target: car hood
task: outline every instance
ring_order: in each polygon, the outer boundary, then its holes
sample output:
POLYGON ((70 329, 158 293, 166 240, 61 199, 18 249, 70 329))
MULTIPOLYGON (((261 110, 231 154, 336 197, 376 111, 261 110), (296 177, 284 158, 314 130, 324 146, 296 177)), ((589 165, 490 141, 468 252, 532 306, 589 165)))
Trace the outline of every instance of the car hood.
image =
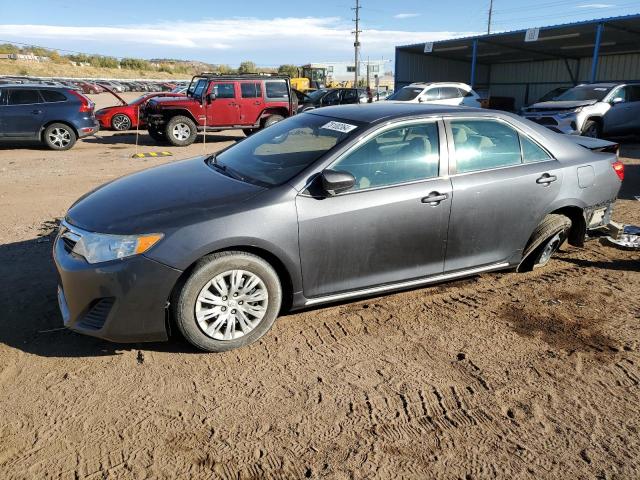
POLYGON ((524 109, 525 113, 527 111, 556 110, 565 110, 574 109, 579 107, 592 105, 598 102, 595 100, 583 100, 581 101, 551 101, 536 103, 524 109))
POLYGON ((150 100, 148 102, 149 105, 160 106, 175 106, 191 104, 198 104, 200 103, 190 97, 184 96, 177 96, 173 97, 169 96, 157 96, 159 97, 154 97, 150 100))
POLYGON ((105 85, 100 85, 101 87, 109 93, 111 93, 121 104, 122 105, 127 105, 127 102, 121 97, 113 90, 105 85))
POLYGON ((80 198, 67 212, 66 221, 88 231, 113 234, 166 233, 183 225, 209 219, 213 213, 226 212, 265 189, 261 187, 235 180, 209 167, 202 156, 153 168, 120 178, 100 187, 80 198))

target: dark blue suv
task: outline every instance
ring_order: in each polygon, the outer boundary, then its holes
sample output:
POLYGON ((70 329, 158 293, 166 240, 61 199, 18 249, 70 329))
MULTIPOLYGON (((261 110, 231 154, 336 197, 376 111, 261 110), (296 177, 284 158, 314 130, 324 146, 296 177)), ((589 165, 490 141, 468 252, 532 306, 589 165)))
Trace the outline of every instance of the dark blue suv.
POLYGON ((56 150, 66 150, 71 148, 75 143, 77 139, 96 133, 100 127, 95 117, 95 104, 82 94, 68 88, 39 85, 0 85, 0 141, 35 140, 43 142, 50 148, 56 150))

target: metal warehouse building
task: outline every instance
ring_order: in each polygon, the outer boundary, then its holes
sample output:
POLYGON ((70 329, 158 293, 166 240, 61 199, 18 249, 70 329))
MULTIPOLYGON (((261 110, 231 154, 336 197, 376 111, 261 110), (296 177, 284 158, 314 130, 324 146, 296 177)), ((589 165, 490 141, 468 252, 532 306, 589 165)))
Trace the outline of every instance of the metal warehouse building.
POLYGON ((398 88, 413 82, 456 81, 468 83, 480 92, 485 91, 492 97, 508 97, 514 100, 514 107, 518 108, 534 101, 554 88, 601 81, 624 81, 640 80, 640 14, 560 25, 396 47, 395 66, 395 83, 398 88))

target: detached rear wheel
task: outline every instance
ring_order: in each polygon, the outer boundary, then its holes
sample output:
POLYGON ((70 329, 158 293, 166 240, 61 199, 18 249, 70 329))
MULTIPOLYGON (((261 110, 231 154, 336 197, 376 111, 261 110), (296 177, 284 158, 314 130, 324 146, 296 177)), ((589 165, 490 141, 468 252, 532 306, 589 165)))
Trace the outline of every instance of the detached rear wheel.
POLYGON ((176 146, 187 146, 195 142, 197 134, 197 127, 194 121, 185 116, 175 116, 169 120, 165 128, 165 133, 166 137, 170 143, 176 146))
POLYGON ((567 238, 572 225, 571 221, 568 217, 558 214, 548 214, 534 231, 523 253, 523 259, 518 267, 518 271, 529 271, 538 268, 544 267, 548 262, 554 253, 556 253, 567 238))
POLYGON ((148 126, 148 132, 151 137, 155 140, 159 142, 166 142, 166 137, 164 131, 152 126, 148 126))
POLYGON ((187 341, 200 349, 211 352, 221 352, 241 347, 254 342, 267 333, 273 324, 279 312, 282 299, 282 293, 280 281, 274 269, 260 257, 244 252, 221 252, 206 257, 198 262, 193 272, 176 293, 176 297, 172 303, 172 314, 179 329, 187 341))

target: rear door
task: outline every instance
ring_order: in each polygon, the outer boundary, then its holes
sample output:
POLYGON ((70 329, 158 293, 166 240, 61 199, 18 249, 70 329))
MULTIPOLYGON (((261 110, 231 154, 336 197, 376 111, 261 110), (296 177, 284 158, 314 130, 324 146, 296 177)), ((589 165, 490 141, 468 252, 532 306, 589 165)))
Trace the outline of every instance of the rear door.
POLYGON ((636 133, 640 127, 640 85, 629 85, 618 88, 612 95, 612 102, 616 101, 607 112, 604 116, 603 131, 608 134, 619 134, 636 133))
POLYGON ((8 89, 8 94, 7 103, 4 116, 5 136, 10 137, 27 137, 34 138, 38 135, 43 124, 44 112, 44 103, 37 89, 32 89, 22 88, 20 89, 8 89))
POLYGON ((239 120, 242 125, 253 125, 258 123, 261 114, 265 107, 265 103, 263 98, 262 83, 258 81, 242 81, 240 84, 240 97, 238 101, 240 112, 239 120))
POLYGON ((500 263, 514 263, 518 261, 530 236, 558 194, 562 183, 562 166, 532 138, 505 122, 495 119, 463 118, 447 120, 447 124, 453 197, 445 266, 445 272, 449 272, 500 263))
POLYGON ((212 102, 207 101, 207 125, 214 127, 230 126, 240 124, 240 108, 238 99, 239 95, 237 87, 239 82, 229 81, 210 82, 209 93, 215 93, 215 98, 212 102))

